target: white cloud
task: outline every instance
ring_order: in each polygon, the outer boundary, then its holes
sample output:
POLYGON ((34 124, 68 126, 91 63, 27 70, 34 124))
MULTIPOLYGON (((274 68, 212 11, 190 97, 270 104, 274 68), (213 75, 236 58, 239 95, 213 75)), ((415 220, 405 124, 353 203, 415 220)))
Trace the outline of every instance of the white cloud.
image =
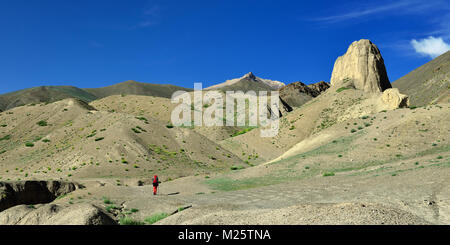
POLYGON ((450 45, 444 41, 441 37, 436 38, 432 36, 429 37, 418 41, 414 39, 412 41, 411 39, 411 44, 417 53, 424 55, 431 56, 429 57, 434 58, 450 50, 450 45))

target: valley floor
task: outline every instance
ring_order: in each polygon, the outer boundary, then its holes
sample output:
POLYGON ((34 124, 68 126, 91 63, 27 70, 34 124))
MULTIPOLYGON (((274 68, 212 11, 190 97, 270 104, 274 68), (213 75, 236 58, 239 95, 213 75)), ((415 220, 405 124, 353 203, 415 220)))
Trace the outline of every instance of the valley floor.
MULTIPOLYGON (((250 225, 265 224, 297 224, 301 225, 336 224, 450 224, 450 156, 447 152, 445 157, 437 162, 435 154, 420 159, 420 164, 416 166, 416 159, 389 163, 381 166, 339 173, 334 176, 326 177, 319 175, 272 185, 237 188, 231 191, 218 190, 217 186, 211 185, 211 180, 224 179, 223 175, 212 176, 210 181, 203 176, 183 178, 161 184, 158 196, 152 196, 152 186, 137 186, 132 179, 124 182, 125 186, 119 186, 112 180, 83 180, 86 185, 85 189, 78 190, 54 202, 64 205, 68 202, 72 204, 88 202, 107 209, 112 205, 121 210, 139 210, 127 215, 134 220, 142 222, 150 217, 163 213, 174 214, 156 223, 163 225, 172 224, 217 225, 246 224, 250 225), (114 204, 104 204, 105 197, 114 204)), ((255 172, 264 165, 239 171, 255 172)), ((240 181, 253 181, 243 177, 240 181)))

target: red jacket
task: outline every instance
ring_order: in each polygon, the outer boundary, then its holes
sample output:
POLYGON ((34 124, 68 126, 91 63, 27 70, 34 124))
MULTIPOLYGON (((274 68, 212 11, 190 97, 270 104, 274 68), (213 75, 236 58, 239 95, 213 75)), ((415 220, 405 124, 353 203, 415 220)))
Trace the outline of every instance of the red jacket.
POLYGON ((157 186, 156 187, 160 184, 158 183, 161 183, 159 180, 157 175, 155 175, 152 180, 153 186, 157 186))

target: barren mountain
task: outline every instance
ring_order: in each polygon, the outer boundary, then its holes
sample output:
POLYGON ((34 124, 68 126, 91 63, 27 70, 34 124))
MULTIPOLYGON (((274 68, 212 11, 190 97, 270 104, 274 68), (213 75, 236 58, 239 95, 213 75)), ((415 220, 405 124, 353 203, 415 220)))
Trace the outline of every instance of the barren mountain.
POLYGON ((2 151, 0 167, 8 175, 17 176, 13 179, 44 178, 49 174, 63 178, 72 177, 76 178, 118 176, 147 176, 151 171, 166 172, 165 179, 227 169, 233 165, 245 165, 240 159, 223 149, 219 145, 188 129, 170 127, 168 123, 149 117, 98 110, 80 101, 72 99, 67 99, 46 105, 42 104, 18 107, 1 114, 0 118, 2 127, 0 131, 1 138, 0 145, 2 151))
POLYGON ((298 107, 304 104, 313 98, 317 97, 319 95, 331 86, 327 83, 323 81, 317 83, 309 85, 305 85, 305 84, 301 82, 297 82, 291 83, 283 87, 279 90, 280 94, 280 98, 284 101, 291 107, 298 107))
POLYGON ((398 88, 401 92, 409 95, 411 100, 411 104, 415 106, 424 106, 433 103, 446 102, 446 103, 450 102, 450 51, 445 53, 402 77, 393 83, 392 86, 398 88))
POLYGON ((106 87, 100 88, 92 88, 84 89, 88 92, 94 95, 98 98, 102 98, 107 97, 113 95, 143 95, 150 96, 167 98, 171 98, 172 94, 177 91, 193 91, 190 89, 184 88, 172 85, 160 84, 142 83, 130 80, 125 82, 106 87))
POLYGON ((40 86, 42 87, 37 87, 0 95, 0 110, 4 111, 18 106, 27 105, 25 104, 49 103, 68 98, 74 98, 89 102, 98 98, 95 95, 78 88, 70 86, 40 86))
POLYGON ((44 86, 22 90, 6 94, 0 95, 0 110, 3 111, 19 106, 28 104, 45 103, 49 103, 69 98, 73 98, 81 100, 85 102, 89 102, 113 95, 143 95, 167 98, 171 98, 172 94, 177 91, 191 91, 191 89, 170 85, 166 85, 145 83, 141 83, 133 81, 127 81, 125 82, 110 86, 101 88, 82 89, 71 86, 44 86))

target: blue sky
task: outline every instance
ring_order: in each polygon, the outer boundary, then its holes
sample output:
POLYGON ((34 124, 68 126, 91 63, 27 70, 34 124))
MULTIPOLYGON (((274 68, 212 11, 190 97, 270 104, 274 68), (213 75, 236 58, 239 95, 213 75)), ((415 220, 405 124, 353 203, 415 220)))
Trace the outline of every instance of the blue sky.
POLYGON ((450 5, 448 1, 434 0, 421 1, 413 0, 387 1, 330 1, 204 0, 200 1, 150 0, 0 0, 0 93, 41 85, 71 85, 84 88, 105 86, 129 80, 154 83, 169 83, 192 88, 194 82, 203 82, 204 87, 240 76, 251 71, 259 77, 282 81, 286 83, 297 81, 310 83, 322 80, 329 81, 335 59, 344 53, 352 41, 367 38, 376 44, 382 52, 390 79, 394 81, 448 49, 450 41, 450 5))

